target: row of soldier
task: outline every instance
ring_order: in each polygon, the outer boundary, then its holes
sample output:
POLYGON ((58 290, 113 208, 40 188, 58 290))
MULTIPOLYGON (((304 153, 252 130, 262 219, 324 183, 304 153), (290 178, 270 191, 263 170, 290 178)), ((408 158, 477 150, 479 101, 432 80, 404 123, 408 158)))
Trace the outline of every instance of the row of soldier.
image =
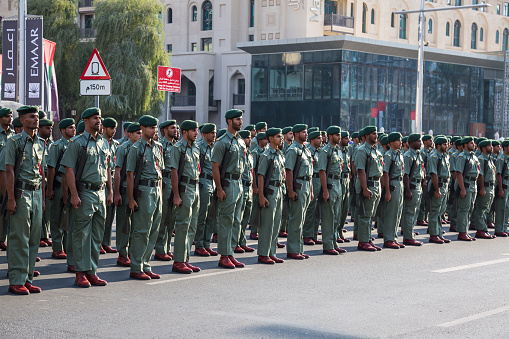
POLYGON ((284 259, 276 257, 276 248, 285 246, 277 242, 278 236, 287 236, 287 258, 301 260, 309 258, 302 245, 322 244, 324 254, 335 255, 346 252, 338 244, 351 241, 345 237, 344 228, 349 211, 354 222, 354 240, 359 240, 358 249, 375 252, 383 249, 373 243, 372 221, 376 220, 378 235, 384 239, 383 247, 398 249, 408 245, 419 246, 423 243, 415 239, 414 224, 428 225, 431 243, 451 242, 443 236, 442 225, 446 209, 460 240, 476 240, 468 234, 469 218, 473 207, 472 222, 477 237, 492 239, 496 236, 487 233, 491 218, 495 221, 495 235, 507 237, 507 217, 509 141, 477 140, 477 156, 473 152, 476 146, 472 137, 458 138, 413 134, 403 139, 400 133, 379 134, 374 126, 369 126, 351 135, 337 126, 330 126, 326 132, 300 124, 282 129, 268 128, 266 122, 242 128, 242 110, 229 110, 225 116, 227 128, 216 132, 216 125, 184 121, 179 127, 173 119, 159 124, 156 118, 144 115, 137 123, 124 123, 125 137, 119 142, 113 139, 118 124, 111 118, 102 119, 99 108, 86 109, 77 127, 72 119, 63 119, 58 125, 63 137, 51 144, 51 121, 39 118, 39 107, 25 106, 18 109, 17 134, 11 131, 12 110, 0 109, 0 123, 3 127, 0 178, 4 210, 3 229, 8 231, 9 291, 16 294, 38 293, 40 289, 32 284, 38 247, 51 243, 53 258, 67 260, 68 270, 76 274, 75 284, 80 287, 103 286, 108 283, 96 275, 101 252, 118 253, 117 265, 130 267, 130 278, 145 280, 161 278, 151 269, 150 260, 155 247, 155 260, 174 261, 172 271, 182 273, 199 272, 200 268, 189 263, 192 244, 196 256, 220 256, 218 266, 232 269, 246 266, 234 257, 234 253, 255 252, 254 248, 247 246, 246 229, 251 224, 251 239, 258 240, 258 261, 265 264, 283 263, 284 259), (111 247, 111 228, 116 213, 116 249, 111 247), (403 243, 398 242, 397 229, 401 224, 403 243), (211 238, 217 238, 217 252, 211 248, 211 238), (171 239, 174 234, 174 248, 171 252, 171 239), (48 239, 47 223, 53 240, 48 239), (320 227, 322 240, 318 239, 320 227))

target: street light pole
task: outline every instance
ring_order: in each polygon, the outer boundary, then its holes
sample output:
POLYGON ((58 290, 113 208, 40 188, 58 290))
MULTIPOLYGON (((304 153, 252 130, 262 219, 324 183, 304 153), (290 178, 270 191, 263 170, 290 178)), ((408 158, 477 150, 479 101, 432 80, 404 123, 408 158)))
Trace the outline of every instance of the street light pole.
POLYGON ((26 50, 25 46, 26 34, 26 0, 19 0, 18 15, 19 39, 19 70, 18 74, 19 78, 18 84, 19 88, 19 103, 25 104, 25 66, 26 58, 25 60, 26 50))

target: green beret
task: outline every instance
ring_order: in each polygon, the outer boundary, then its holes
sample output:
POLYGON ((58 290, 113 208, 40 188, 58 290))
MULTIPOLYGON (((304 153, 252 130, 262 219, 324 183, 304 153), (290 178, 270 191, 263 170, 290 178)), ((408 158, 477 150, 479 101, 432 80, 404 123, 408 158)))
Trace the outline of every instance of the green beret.
POLYGON ((64 129, 74 124, 75 124, 75 120, 72 118, 67 118, 63 119, 59 122, 58 127, 60 129, 64 129))
POLYGON ((163 122, 159 125, 160 130, 161 129, 162 129, 169 126, 174 125, 176 124, 176 120, 167 120, 163 122))
POLYGON ((317 127, 312 127, 308 128, 308 133, 314 132, 315 131, 319 131, 319 128, 317 127))
POLYGON ((488 139, 484 137, 481 137, 477 138, 477 140, 476 144, 478 144, 478 145, 483 141, 488 140, 488 139))
POLYGON ((228 111, 227 111, 225 115, 226 120, 227 119, 231 119, 239 117, 242 117, 243 113, 241 110, 236 109, 232 109, 228 111))
POLYGON ((19 116, 30 113, 38 113, 39 111, 39 107, 37 106, 23 106, 17 109, 17 111, 19 116))
POLYGON ((248 125, 243 129, 249 131, 255 130, 255 125, 251 124, 249 125, 248 125))
POLYGON ((474 143, 477 144, 478 144, 479 137, 478 139, 478 137, 474 137, 474 143))
POLYGON ((39 110, 41 111, 38 112, 40 121, 41 119, 45 119, 47 116, 47 114, 43 111, 39 110))
POLYGON ((342 131, 341 134, 341 138, 349 137, 349 132, 347 131, 342 131))
POLYGON ((130 123, 130 124, 127 129, 127 132, 131 133, 136 132, 140 130, 141 130, 141 125, 139 123, 133 122, 135 123, 130 123))
POLYGON ((249 130, 242 130, 237 133, 242 137, 240 138, 244 139, 249 138, 251 134, 249 130))
POLYGON ((468 143, 474 140, 474 138, 470 136, 468 136, 464 137, 461 141, 462 146, 463 144, 468 143))
POLYGON ((327 132, 325 131, 321 131, 321 135, 324 136, 328 135, 327 134, 327 132))
POLYGON ((355 132, 353 132, 351 136, 353 138, 351 139, 355 138, 359 138, 359 132, 357 131, 355 132))
POLYGON ((408 136, 404 136, 406 137, 402 137, 402 142, 404 143, 408 142, 408 136))
POLYGON ((286 134, 290 132, 291 130, 292 132, 292 127, 284 127, 282 130, 282 134, 286 134))
POLYGON ((146 127, 157 126, 158 122, 158 120, 154 117, 150 115, 145 115, 141 117, 140 117, 139 121, 138 121, 141 126, 146 127))
POLYGON ((81 120, 78 122, 77 129, 77 134, 81 133, 85 131, 85 124, 83 120, 81 120))
POLYGON ((40 127, 45 126, 53 126, 54 122, 48 119, 47 119, 44 118, 39 120, 39 125, 40 127))
POLYGON ((126 130, 132 122, 126 121, 128 122, 124 122, 123 127, 124 130, 126 130))
POLYGON ((0 117, 3 117, 9 114, 12 114, 12 109, 5 107, 0 109, 0 117))
POLYGON ((108 127, 112 128, 117 127, 117 122, 114 118, 110 117, 106 117, 108 118, 103 119, 102 124, 104 127, 108 127))
POLYGON ((421 140, 421 134, 417 133, 413 133, 408 136, 408 142, 412 142, 416 141, 421 140))
POLYGON ((333 125, 331 126, 329 126, 326 131, 327 135, 341 134, 341 128, 339 126, 333 125))
POLYGON ((388 137, 387 135, 383 135, 380 139, 380 144, 383 146, 388 144, 389 142, 388 137))
POLYGON ((457 146, 462 146, 461 139, 462 138, 459 138, 453 143, 457 146))
MULTIPOLYGON (((201 133, 205 134, 210 133, 216 130, 216 125, 212 123, 206 123, 204 124, 203 124, 201 129, 201 133)), ((247 132, 249 132, 248 130, 247 132)))
POLYGON ((479 142, 479 147, 482 147, 480 148, 485 147, 491 145, 492 145, 492 144, 491 140, 485 139, 487 140, 481 140, 483 141, 479 142))
POLYGON ((271 128, 269 128, 266 132, 267 139, 270 136, 274 136, 278 134, 282 133, 282 129, 273 127, 271 128))
POLYGON ((297 133, 308 129, 308 125, 304 124, 297 124, 293 126, 292 131, 292 132, 297 133))
POLYGON ((189 130, 198 128, 198 124, 196 121, 190 120, 186 120, 182 122, 180 126, 181 130, 189 130))
POLYGON ((497 140, 492 140, 492 146, 500 146, 501 144, 501 142, 497 140))
POLYGON ((312 140, 318 137, 321 137, 320 131, 312 131, 314 132, 310 132, 308 136, 309 140, 312 140))
POLYGON ((216 136, 218 138, 225 134, 226 133, 226 129, 221 129, 217 131, 216 136))
POLYGON ((509 139, 504 139, 501 144, 503 146, 501 147, 505 147, 509 146, 509 139))
POLYGON ((427 134, 423 136, 422 137, 422 141, 426 141, 432 139, 432 136, 428 134, 427 134))
POLYGON ((445 143, 449 142, 448 141, 446 137, 444 136, 440 136, 440 135, 436 137, 434 141, 435 143, 435 144, 439 145, 445 143))
POLYGON ((259 132, 256 136, 256 137, 258 141, 266 139, 266 133, 264 132, 259 132))
POLYGON ((457 139, 458 141, 459 137, 458 136, 454 136, 451 138, 451 142, 455 143, 457 139))
POLYGON ((101 110, 100 109, 96 107, 92 107, 85 110, 81 115, 81 119, 89 118, 90 117, 96 115, 101 114, 101 110))
POLYGON ((363 128, 363 132, 364 134, 362 135, 368 135, 372 133, 377 131, 377 127, 375 126, 367 126, 363 128))
POLYGON ((260 131, 262 129, 267 127, 267 123, 265 122, 259 122, 257 123, 256 123, 255 127, 256 131, 260 131))
POLYGON ((15 117, 17 118, 14 118, 12 123, 14 127, 21 127, 23 126, 21 122, 19 117, 15 117))
POLYGON ((387 137, 387 141, 388 143, 396 141, 402 139, 402 137, 401 133, 397 132, 391 132, 387 137))

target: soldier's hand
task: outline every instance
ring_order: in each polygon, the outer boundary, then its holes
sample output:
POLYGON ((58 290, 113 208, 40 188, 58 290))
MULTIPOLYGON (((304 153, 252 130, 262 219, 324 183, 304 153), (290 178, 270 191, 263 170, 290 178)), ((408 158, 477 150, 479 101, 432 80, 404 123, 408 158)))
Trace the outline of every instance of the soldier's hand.
POLYGON ((254 187, 253 190, 253 195, 257 195, 256 196, 260 193, 259 192, 258 188, 254 187))
POLYGON ((465 198, 466 194, 466 190, 465 189, 461 189, 460 192, 460 196, 463 198, 465 198))
POLYGON ((427 186, 427 182, 428 181, 424 180, 422 186, 422 187, 424 190, 427 189, 428 185, 427 186))
POLYGON ((137 210, 138 206, 137 202, 133 199, 134 200, 129 200, 129 209, 134 212, 135 210, 136 208, 137 210))
POLYGON ((440 191, 438 190, 437 189, 434 193, 434 198, 439 199, 440 199, 441 195, 440 191))
POLYGON ((412 198, 412 193, 411 191, 407 191, 405 194, 405 196, 407 200, 411 200, 412 198))
POLYGON ((391 195, 389 191, 387 192, 386 192, 385 196, 385 200, 386 202, 390 202, 391 198, 391 195))
POLYGON ((109 193, 106 200, 106 203, 108 206, 112 204, 113 202, 113 194, 111 193, 109 193))
POLYGON ((46 208, 45 201, 45 199, 42 199, 42 211, 44 212, 46 208))
POLYGON ((298 195, 294 192, 296 191, 290 191, 288 192, 288 196, 291 200, 295 201, 295 200, 297 196, 298 195))
POLYGON ((322 197, 324 202, 328 201, 330 196, 329 197, 329 193, 328 190, 324 190, 326 191, 323 191, 323 193, 322 197))
POLYGON ((223 189, 217 189, 217 196, 220 201, 224 201, 224 200, 226 196, 226 194, 223 189))
POLYGON ((372 194, 372 192, 368 189, 364 190, 363 191, 363 196, 369 200, 371 198, 372 194))
POLYGON ((260 207, 265 208, 267 208, 269 204, 268 200, 264 197, 260 199, 259 202, 260 207))
POLYGON ((74 209, 78 209, 81 204, 81 201, 78 195, 74 196, 71 196, 71 205, 72 205, 74 209))
POLYGON ((115 194, 114 201, 115 205, 118 206, 122 204, 122 199, 121 194, 115 194))
POLYGON ((314 194, 313 191, 310 195, 310 201, 314 200, 314 194))
POLYGON ((479 192, 479 193, 481 197, 485 197, 486 193, 485 189, 483 187, 479 192))
POLYGON ((54 192, 53 188, 49 187, 47 187, 46 192, 46 197, 48 200, 52 200, 54 196, 54 192))
POLYGON ((174 195, 173 199, 173 203, 175 207, 180 207, 180 206, 182 203, 182 199, 178 196, 174 195))
POLYGON ((7 204, 7 210, 10 215, 14 215, 16 212, 16 204, 15 199, 8 199, 7 204))
POLYGON ((504 196, 504 191, 503 190, 499 190, 498 197, 499 198, 503 198, 504 196))

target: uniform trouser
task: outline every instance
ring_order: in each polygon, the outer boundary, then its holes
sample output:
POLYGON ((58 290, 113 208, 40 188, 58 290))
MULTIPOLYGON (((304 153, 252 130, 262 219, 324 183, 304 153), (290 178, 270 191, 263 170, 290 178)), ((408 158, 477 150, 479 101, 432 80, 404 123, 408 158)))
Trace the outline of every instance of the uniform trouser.
POLYGON ((199 208, 197 224, 196 232, 194 240, 195 244, 195 249, 204 248, 204 244, 208 242, 208 247, 210 247, 210 239, 212 235, 212 224, 207 222, 208 220, 208 215, 212 207, 214 188, 212 180, 202 179, 200 181, 203 185, 199 192, 199 208))
POLYGON ((23 285, 28 281, 32 284, 34 268, 37 256, 41 234, 43 209, 42 211, 42 193, 41 188, 35 191, 25 190, 20 198, 16 198, 16 213, 10 216, 7 254, 9 283, 11 285, 23 285))
MULTIPOLYGON (((417 219, 422 221, 427 219, 428 218, 429 218, 428 214, 425 210, 425 208, 426 204, 425 199, 421 199, 420 208, 419 206, 419 211, 417 219)), ((431 184, 431 180, 427 180, 427 182, 431 184)))
POLYGON ((321 184, 319 178, 313 178, 313 185, 314 199, 310 202, 308 206, 305 214, 305 218, 303 226, 303 236, 308 238, 317 239, 320 220, 316 215, 316 210, 318 207, 318 202, 320 191, 321 184))
POLYGON ((473 208, 474 202, 476 195, 476 191, 472 192, 473 191, 466 191, 465 197, 458 196, 457 207, 458 214, 457 225, 457 232, 467 232, 469 227, 469 220, 471 212, 473 208))
POLYGON ((403 182, 398 180, 391 180, 389 185, 393 185, 396 188, 390 192, 391 196, 391 200, 388 202, 385 201, 385 197, 382 196, 380 199, 382 204, 384 226, 383 230, 384 238, 384 242, 390 241, 394 241, 398 238, 397 235, 397 231, 401 217, 403 205, 403 182))
POLYGON ((129 251, 131 262, 131 272, 138 273, 151 271, 150 260, 157 238, 158 232, 160 226, 162 214, 161 187, 157 187, 139 186, 139 189, 143 192, 141 196, 138 200, 138 210, 132 213, 131 221, 132 231, 130 246, 129 251))
MULTIPOLYGON (((449 211, 450 227, 456 227, 457 225, 458 210, 457 205, 457 198, 452 198, 454 199, 451 206, 450 207, 449 211)), ((450 192, 449 194, 454 194, 454 192, 450 192)))
POLYGON ((492 186, 490 187, 485 187, 486 194, 483 198, 478 194, 476 198, 475 206, 471 218, 471 224, 475 226, 477 231, 488 231, 487 224, 487 216, 490 211, 494 196, 494 187, 492 186))
POLYGON ((288 207, 289 217, 287 229, 288 234, 287 241, 287 253, 303 253, 303 241, 302 237, 303 227, 306 211, 310 202, 311 186, 311 181, 304 181, 297 179, 302 185, 302 189, 296 189, 295 192, 297 195, 297 200, 288 200, 288 207))
MULTIPOLYGON (((494 223, 495 218, 494 211, 491 209, 495 207, 490 206, 490 207, 487 213, 486 218, 486 222, 489 223, 494 223)), ((495 202, 495 199, 493 199, 492 206, 495 202)))
POLYGON ((412 197, 409 201, 404 197, 403 206, 403 210, 401 218, 401 225, 403 233, 403 239, 406 240, 415 239, 415 234, 413 230, 417 217, 417 210, 420 205, 422 194, 422 187, 420 184, 416 184, 414 189, 411 189, 412 197))
POLYGON ((197 227, 199 209, 200 205, 199 189, 197 185, 186 184, 186 192, 181 192, 180 195, 182 202, 179 207, 173 206, 173 212, 175 216, 175 228, 174 251, 174 262, 188 262, 190 255, 193 240, 194 240, 197 227))
POLYGON ((218 208, 217 201, 218 203, 217 195, 212 197, 212 201, 209 210, 206 221, 206 223, 208 226, 206 230, 207 234, 205 235, 203 244, 204 248, 210 248, 211 244, 211 239, 214 233, 217 233, 217 222, 218 208))
POLYGON ((252 186, 245 186, 244 184, 243 189, 242 206, 241 210, 242 215, 240 232, 238 240, 237 245, 242 246, 247 246, 247 241, 245 233, 248 224, 251 217, 252 209, 253 205, 252 196, 253 198, 252 190, 252 186))
POLYGON ((0 242, 6 242, 8 233, 9 231, 9 219, 8 214, 7 212, 4 216, 0 216, 0 224, 1 222, 0 229, 0 242))
POLYGON ((283 190, 280 186, 279 188, 274 188, 274 194, 265 196, 269 203, 268 207, 264 208, 260 208, 260 226, 258 230, 259 235, 258 244, 258 250, 257 252, 259 256, 275 256, 276 252, 276 247, 279 229, 279 226, 282 215, 283 195, 283 190))
POLYGON ((116 245, 119 255, 120 255, 126 258, 128 257, 128 249, 130 240, 130 236, 132 232, 131 220, 127 221, 128 223, 127 228, 127 233, 124 233, 124 225, 126 217, 126 213, 128 206, 128 197, 127 192, 121 193, 122 200, 122 204, 117 206, 116 217, 116 245))
POLYGON ((233 255, 233 251, 232 242, 234 230, 240 229, 240 218, 242 203, 242 180, 230 180, 228 187, 223 186, 223 189, 226 195, 223 201, 217 200, 218 210, 217 218, 218 248, 219 255, 233 255))
POLYGON ((282 213, 282 217, 280 220, 280 226, 279 231, 287 231, 289 215, 289 207, 288 200, 284 199, 284 197, 287 193, 286 185, 283 190, 283 198, 282 213))
POLYGON ((442 226, 441 217, 444 212, 446 207, 447 191, 441 189, 441 194, 442 194, 440 198, 431 197, 430 208, 428 223, 428 227, 430 236, 437 236, 442 237, 442 226))
POLYGON ((72 243, 74 254, 74 263, 76 272, 84 272, 95 275, 98 267, 100 247, 104 232, 104 225, 106 214, 106 196, 103 191, 94 191, 86 189, 78 193, 82 203, 79 208, 74 210, 74 227, 72 237, 72 243))
POLYGON ((45 203, 46 207, 44 212, 43 213, 42 218, 41 237, 46 239, 49 238, 50 234, 50 200, 46 199, 45 199, 45 203))
POLYGON ((171 181, 167 178, 163 178, 163 182, 164 184, 162 200, 161 202, 162 206, 162 212, 161 223, 159 229, 155 247, 155 254, 165 254, 171 251, 171 241, 173 233, 175 226, 175 216, 173 212, 173 208, 169 206, 168 199, 171 194, 171 181))
POLYGON ((337 235, 336 231, 337 227, 337 223, 339 219, 338 215, 341 213, 341 209, 342 197, 341 186, 339 182, 335 181, 332 188, 328 189, 329 195, 329 200, 321 202, 321 210, 322 214, 321 219, 321 224, 323 247, 324 250, 329 250, 334 249, 338 247, 337 242, 337 235))
POLYGON ((354 218, 356 223, 358 219, 358 236, 359 242, 367 242, 371 241, 371 234, 372 218, 376 211, 380 198, 381 193, 380 190, 380 183, 376 182, 374 187, 367 188, 371 191, 372 195, 370 199, 365 198, 364 203, 365 215, 363 216, 358 215, 354 218))
POLYGON ((260 224, 258 209, 260 208, 259 205, 259 196, 257 195, 253 195, 252 198, 252 208, 250 220, 250 229, 251 233, 256 233, 258 232, 259 222, 260 224))
POLYGON ((509 211, 507 206, 508 202, 509 193, 509 189, 504 189, 504 194, 503 198, 495 197, 495 232, 498 233, 507 231, 507 224, 509 215, 509 211))
POLYGON ((67 237, 67 232, 60 228, 60 224, 57 224, 57 218, 59 217, 62 222, 63 209, 62 192, 61 187, 54 190, 54 195, 52 199, 53 200, 49 200, 50 204, 46 204, 46 211, 50 210, 50 228, 52 239, 52 251, 61 251, 67 247, 65 242, 67 237))
MULTIPOLYGON (((69 221, 66 240, 67 248, 67 265, 70 266, 74 266, 75 264, 74 258, 73 241, 74 223, 75 217, 74 208, 71 207, 66 213, 70 213, 70 216, 68 217, 69 221)), ((64 212, 62 218, 66 218, 67 217, 65 213, 64 212)))
POLYGON ((339 224, 337 230, 337 234, 339 238, 344 238, 344 236, 343 229, 344 229, 347 217, 350 204, 349 180, 350 179, 341 179, 342 181, 341 185, 342 191, 341 204, 340 211, 341 211, 339 219, 339 224))
MULTIPOLYGON (((103 238, 102 243, 102 245, 111 246, 112 231, 113 221, 115 217, 116 208, 115 204, 110 204, 110 205, 106 207, 105 229, 103 238)), ((118 239, 118 230, 119 228, 117 226, 117 232, 116 239, 118 239)), ((105 194, 107 195, 107 191, 105 194)))

